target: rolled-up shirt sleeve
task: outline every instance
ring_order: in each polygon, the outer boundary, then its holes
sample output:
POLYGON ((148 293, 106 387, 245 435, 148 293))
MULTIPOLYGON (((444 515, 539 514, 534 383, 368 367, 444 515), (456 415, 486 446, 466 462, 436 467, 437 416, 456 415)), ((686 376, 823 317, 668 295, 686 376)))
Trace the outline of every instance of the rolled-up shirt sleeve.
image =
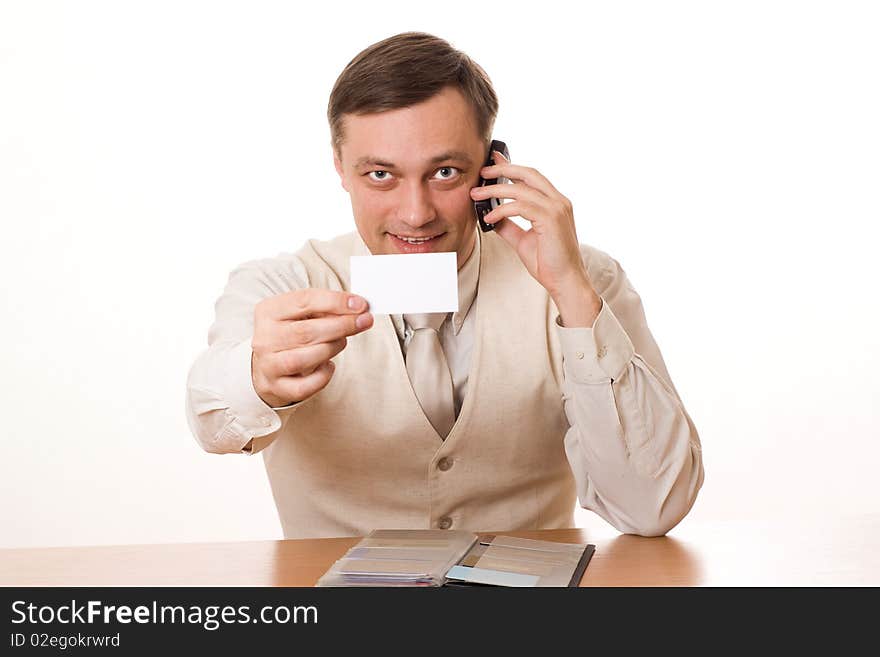
POLYGON ((229 276, 224 292, 215 304, 215 320, 208 332, 208 348, 197 357, 187 374, 186 415, 189 428, 201 447, 210 453, 238 453, 255 454, 272 442, 286 418, 298 408, 298 403, 280 407, 269 407, 254 390, 251 369, 254 310, 258 302, 264 298, 307 286, 307 273, 297 257, 284 253, 279 258, 247 262, 235 268, 229 276))
POLYGON ((593 283, 603 302, 592 328, 564 327, 558 315, 556 320, 563 358, 563 404, 570 427, 564 438, 565 450, 574 475, 580 506, 593 511, 622 532, 649 536, 664 535, 691 510, 704 476, 699 435, 673 385, 659 349, 647 325, 642 302, 617 261, 609 257, 610 263, 593 283))

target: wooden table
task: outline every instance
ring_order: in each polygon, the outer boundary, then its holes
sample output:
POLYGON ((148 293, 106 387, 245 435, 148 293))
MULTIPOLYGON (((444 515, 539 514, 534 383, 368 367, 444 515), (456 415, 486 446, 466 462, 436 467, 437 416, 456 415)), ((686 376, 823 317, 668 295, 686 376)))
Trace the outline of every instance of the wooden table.
MULTIPOLYGON (((580 586, 880 586, 880 513, 850 517, 805 521, 760 521, 743 519, 705 523, 684 521, 666 537, 650 538, 619 534, 609 527, 503 533, 516 536, 579 543, 594 543, 597 548, 580 586)), ((0 586, 313 586, 322 573, 359 539, 355 538, 333 538, 268 541, 17 549, 0 550, 0 586)))

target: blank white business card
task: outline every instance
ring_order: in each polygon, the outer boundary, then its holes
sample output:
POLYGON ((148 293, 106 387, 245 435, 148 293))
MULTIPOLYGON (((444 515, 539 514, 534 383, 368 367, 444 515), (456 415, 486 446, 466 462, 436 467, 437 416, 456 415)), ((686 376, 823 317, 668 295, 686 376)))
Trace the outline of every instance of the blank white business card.
POLYGON ((457 256, 455 252, 438 252, 440 253, 355 256, 350 257, 351 292, 365 298, 370 304, 369 312, 376 314, 389 314, 458 312, 457 256))

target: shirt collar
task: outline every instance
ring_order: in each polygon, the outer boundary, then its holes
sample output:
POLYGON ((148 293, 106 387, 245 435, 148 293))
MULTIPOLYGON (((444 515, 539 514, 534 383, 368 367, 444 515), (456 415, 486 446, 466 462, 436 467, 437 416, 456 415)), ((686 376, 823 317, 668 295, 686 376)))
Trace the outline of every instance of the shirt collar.
POLYGON ((459 311, 453 314, 452 318, 455 335, 458 335, 476 296, 478 285, 480 266, 481 232, 475 226, 476 236, 471 254, 458 272, 458 285, 459 311))

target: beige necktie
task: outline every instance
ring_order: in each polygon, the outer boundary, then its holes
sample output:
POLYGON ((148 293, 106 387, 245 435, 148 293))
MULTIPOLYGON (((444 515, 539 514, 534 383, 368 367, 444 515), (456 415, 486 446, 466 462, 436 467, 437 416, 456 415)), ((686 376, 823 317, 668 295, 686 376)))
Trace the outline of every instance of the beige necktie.
POLYGON ((412 386, 421 406, 429 420, 441 437, 445 439, 455 422, 453 396, 453 384, 448 364, 439 339, 438 331, 449 313, 426 313, 422 314, 407 314, 403 317, 413 330, 406 352, 406 367, 412 386))

